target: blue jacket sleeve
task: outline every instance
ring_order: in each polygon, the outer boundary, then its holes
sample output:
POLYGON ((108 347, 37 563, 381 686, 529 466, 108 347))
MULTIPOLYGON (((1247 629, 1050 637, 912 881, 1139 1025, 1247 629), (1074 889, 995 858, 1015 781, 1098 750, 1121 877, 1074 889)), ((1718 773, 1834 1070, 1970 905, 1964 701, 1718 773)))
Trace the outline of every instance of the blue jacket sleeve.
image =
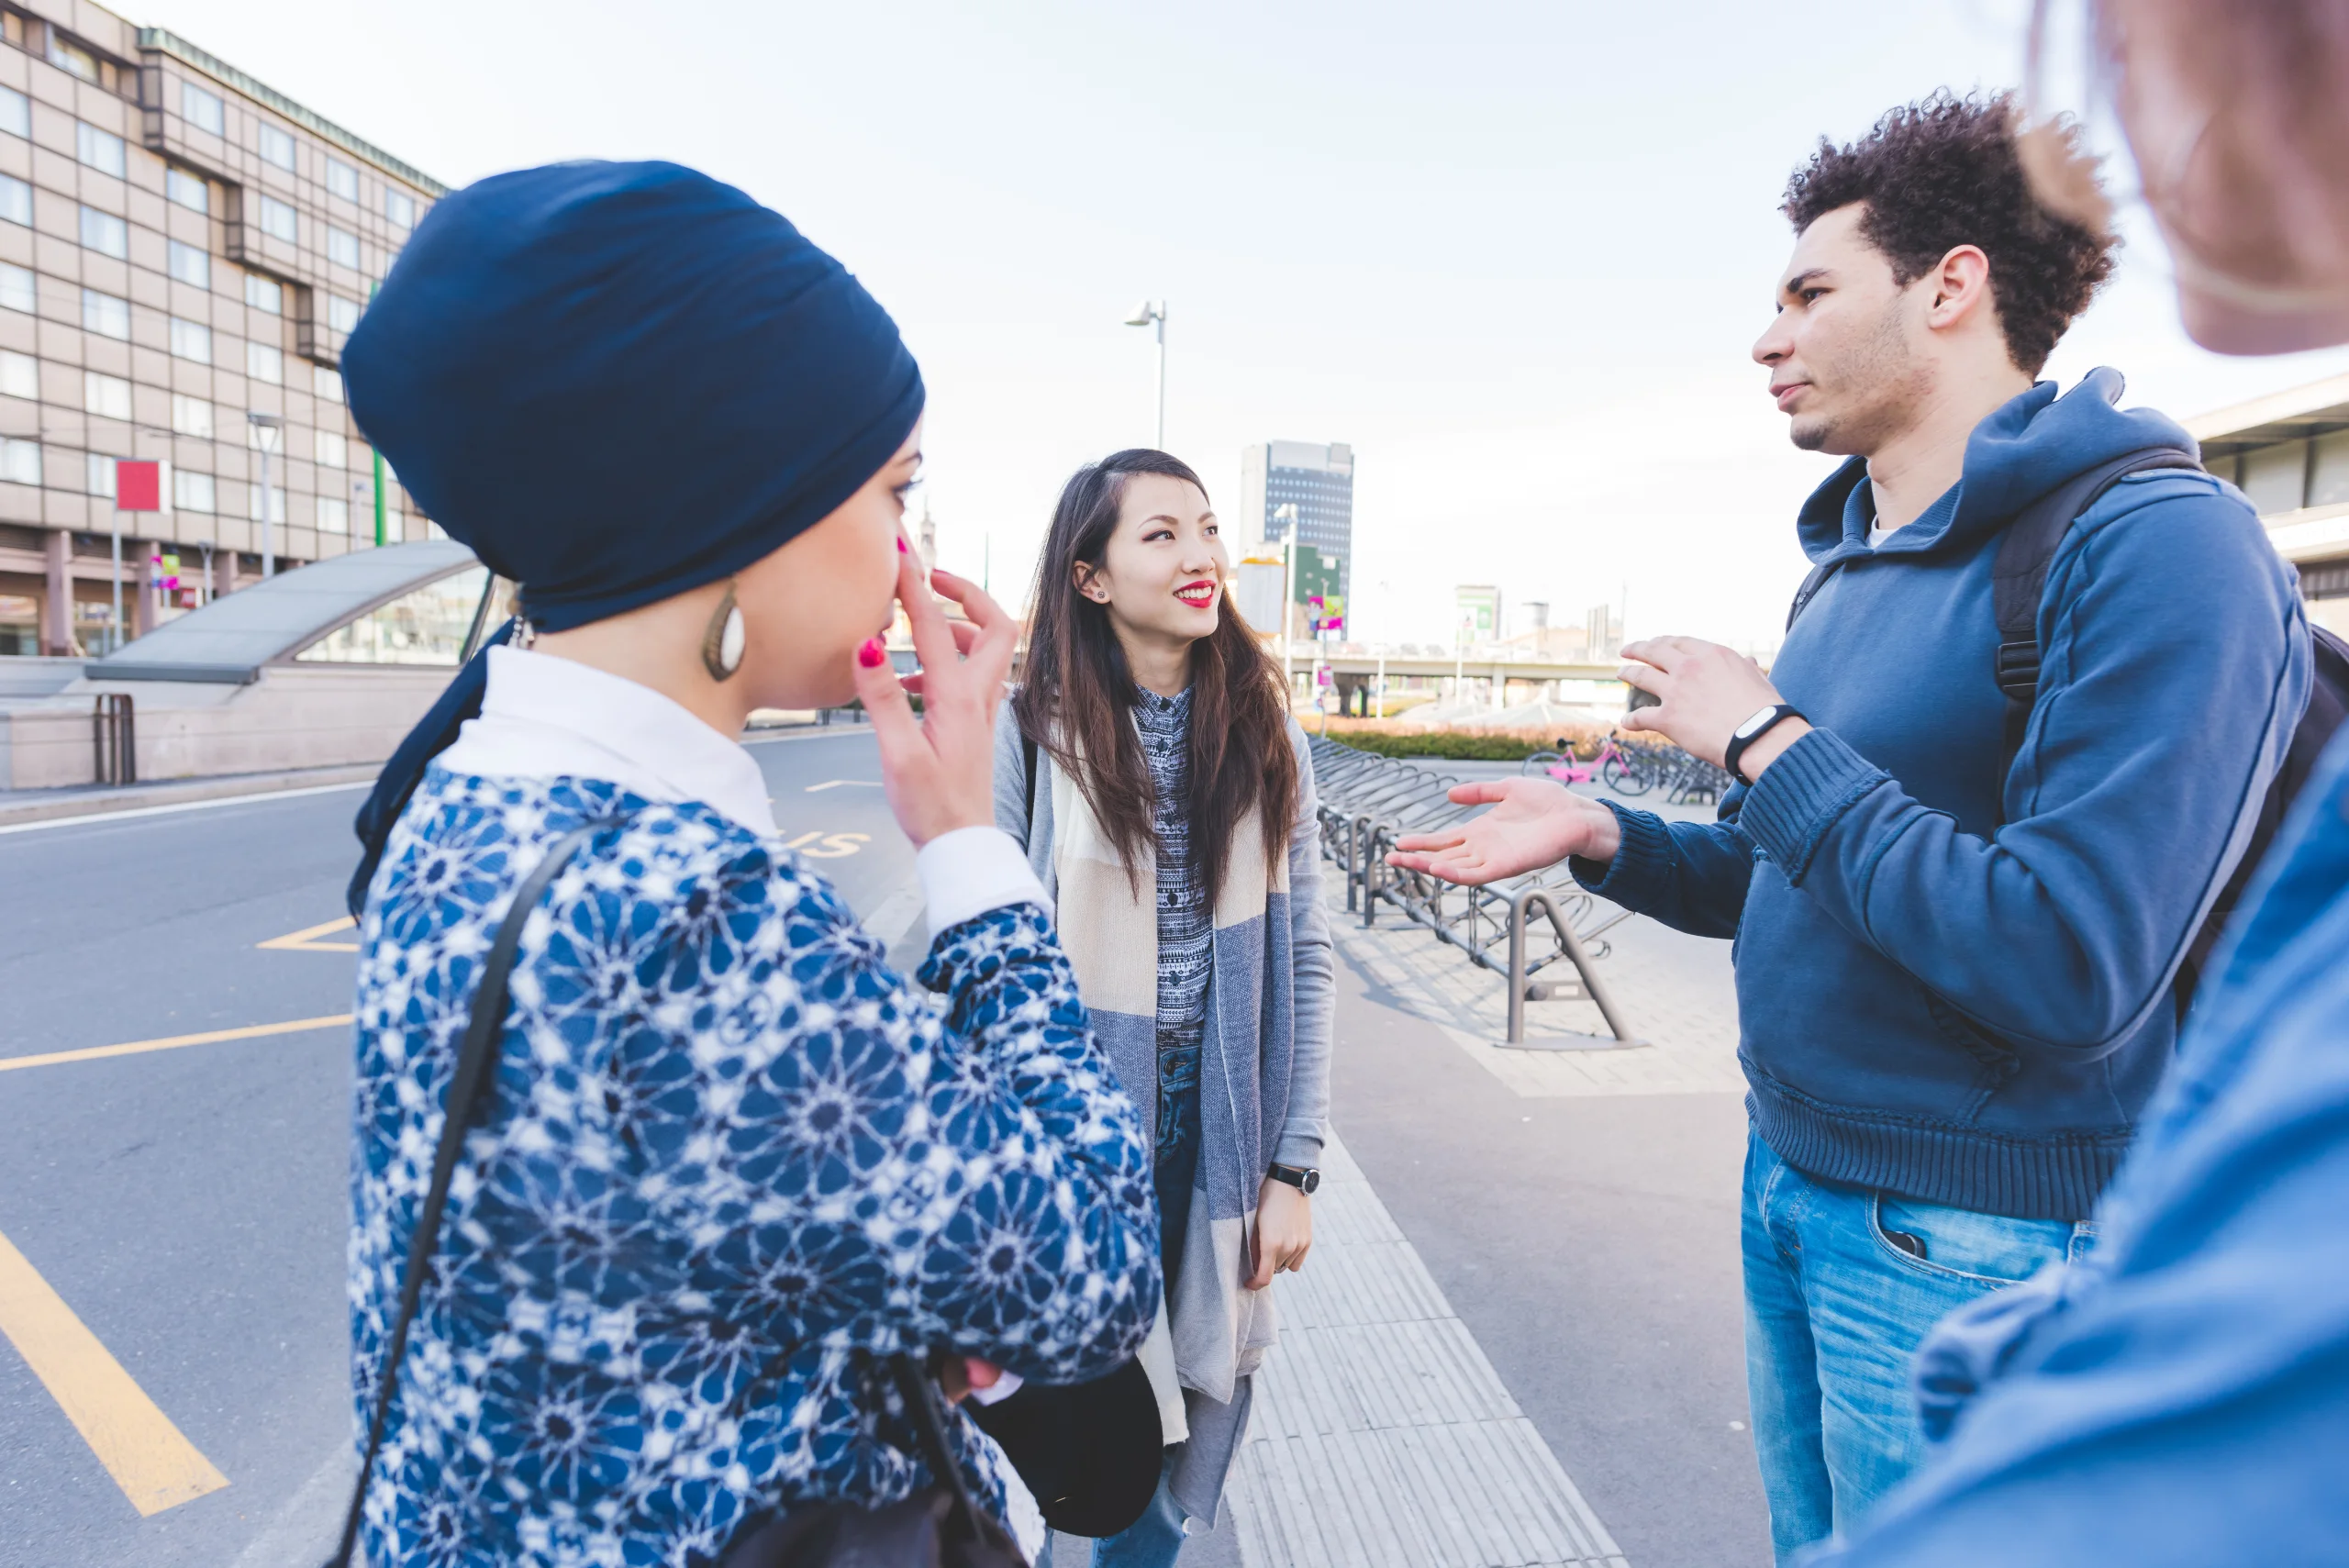
POLYGON ((2041 691, 2019 758, 2006 783, 2006 823, 1988 837, 1961 831, 1954 817, 1923 806, 1828 729, 1813 730, 1784 752, 1743 798, 1740 824, 1789 880, 1836 919, 1967 1015, 2020 1045, 2092 1059, 2113 1048, 2166 999, 2168 980, 2235 862, 2306 701, 2310 653, 2297 592, 2246 506, 2210 480, 2166 478, 2141 490, 2127 483, 2081 523, 2053 568, 2043 617, 2041 691))
POLYGON ((1574 859, 1569 867, 1579 884, 1588 891, 1690 934, 1724 939, 1735 936, 1753 874, 1753 843, 1737 823, 1741 790, 1731 789, 1716 823, 1668 823, 1654 814, 1626 808, 1612 801, 1602 802, 1616 815, 1621 830, 1621 845, 1610 862, 1574 859))

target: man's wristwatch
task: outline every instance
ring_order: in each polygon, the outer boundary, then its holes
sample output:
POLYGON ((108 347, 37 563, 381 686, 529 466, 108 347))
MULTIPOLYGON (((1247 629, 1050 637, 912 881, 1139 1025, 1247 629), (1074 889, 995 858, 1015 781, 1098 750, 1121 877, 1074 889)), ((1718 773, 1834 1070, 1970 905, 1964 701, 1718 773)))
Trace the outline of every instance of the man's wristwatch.
POLYGON ((1321 1173, 1316 1167, 1299 1167, 1275 1162, 1269 1165, 1268 1173, 1271 1178, 1293 1185, 1304 1194, 1310 1195, 1316 1191, 1320 1182, 1321 1173))
POLYGON ((1740 782, 1749 784, 1740 766, 1743 755, 1749 747, 1785 720, 1803 717, 1788 704, 1778 702, 1765 706, 1735 728, 1724 751, 1723 768, 1740 782))

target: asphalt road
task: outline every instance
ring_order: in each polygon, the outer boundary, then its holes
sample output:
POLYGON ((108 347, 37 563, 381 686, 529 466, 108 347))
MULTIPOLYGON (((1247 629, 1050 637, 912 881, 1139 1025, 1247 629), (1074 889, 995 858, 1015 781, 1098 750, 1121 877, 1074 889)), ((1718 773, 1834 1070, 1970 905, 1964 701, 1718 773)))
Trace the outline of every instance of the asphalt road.
MULTIPOLYGON (((9 1070, 12 1059, 348 1013, 354 960, 350 952, 259 945, 336 920, 356 852, 348 824, 363 794, 353 788, 0 832, 0 1237, 61 1302, 201 1458, 160 1457, 130 1429, 125 1473, 206 1464, 228 1484, 144 1517, 14 1346, 0 1335, 0 1563, 8 1568, 307 1568, 316 1562, 315 1520, 335 1514, 351 1463, 343 1281, 351 1060, 347 1027, 310 1030, 9 1070)), ((886 813, 869 732, 859 729, 755 743, 783 827, 864 913, 912 879, 912 851, 886 813)), ((102 1387, 91 1396, 106 1414, 120 1404, 102 1387)), ((349 933, 328 931, 314 943, 349 943, 349 933)))
MULTIPOLYGON (((348 829, 357 788, 0 832, 0 1311, 8 1307, 10 1248, 180 1434, 183 1448, 227 1485, 143 1515, 10 1341, 0 1333, 0 1568, 314 1568, 350 1485, 350 1415, 343 1285, 350 1041, 341 1026, 11 1070, 12 1059, 347 1013, 352 975, 348 932, 321 931, 306 948, 260 945, 335 921, 355 852, 348 829)), ((1766 1533, 1746 1433, 1736 1292, 1736 1190, 1743 1113, 1730 1095, 1571 1101, 1518 1099, 1419 1021, 1381 1004, 1377 978, 1341 965, 1333 1116, 1350 1147, 1505 1381, 1639 1568, 1722 1568, 1767 1562, 1766 1533)), ((911 881, 913 855, 883 805, 869 733, 860 730, 757 743, 782 823, 866 915, 911 881)), ((1185 1568, 1239 1568, 1230 1527, 1186 1546, 1185 1568)), ((161 1462, 131 1442, 128 1469, 161 1462)))

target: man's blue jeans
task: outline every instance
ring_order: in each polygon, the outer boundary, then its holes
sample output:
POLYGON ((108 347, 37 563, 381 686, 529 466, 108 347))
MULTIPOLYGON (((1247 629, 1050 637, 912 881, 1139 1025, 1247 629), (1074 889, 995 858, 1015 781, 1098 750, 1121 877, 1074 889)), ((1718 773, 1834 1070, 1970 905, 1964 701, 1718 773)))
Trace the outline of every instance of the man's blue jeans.
POLYGON ((1928 1329, 1948 1311, 2087 1251, 2093 1242, 2093 1224, 2007 1218, 1814 1179, 1785 1163, 1757 1137, 1749 1135, 1742 1224, 1748 1376, 1754 1437, 1778 1563, 1786 1565, 1801 1548, 1850 1526, 1918 1465, 1925 1448, 1911 1394, 1910 1362, 1928 1329))

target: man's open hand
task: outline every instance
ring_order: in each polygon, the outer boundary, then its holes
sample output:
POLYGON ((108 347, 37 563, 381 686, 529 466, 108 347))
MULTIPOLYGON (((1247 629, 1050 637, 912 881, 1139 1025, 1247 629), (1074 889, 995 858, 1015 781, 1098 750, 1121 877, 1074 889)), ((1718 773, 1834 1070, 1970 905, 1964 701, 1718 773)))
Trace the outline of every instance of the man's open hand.
POLYGON ((1495 809, 1433 833, 1404 835, 1386 860, 1388 864, 1464 884, 1481 884, 1551 866, 1573 855, 1603 862, 1611 859, 1620 843, 1616 816, 1602 805, 1572 794, 1553 781, 1526 777, 1458 784, 1448 792, 1449 799, 1463 805, 1492 804, 1495 809))

